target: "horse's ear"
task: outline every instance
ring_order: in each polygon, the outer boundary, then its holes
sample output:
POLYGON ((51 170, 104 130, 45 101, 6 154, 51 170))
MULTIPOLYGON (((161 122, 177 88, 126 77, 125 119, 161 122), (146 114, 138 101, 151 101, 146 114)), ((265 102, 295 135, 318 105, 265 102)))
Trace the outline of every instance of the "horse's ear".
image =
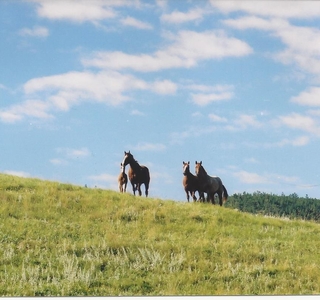
POLYGON ((197 161, 195 161, 195 164, 197 164, 197 161))
POLYGON ((185 164, 184 160, 183 163, 184 164, 185 164))
POLYGON ((129 154, 131 154, 129 149, 128 155, 129 154))
POLYGON ((202 161, 200 161, 200 165, 202 165, 202 161))
POLYGON ((188 161, 188 166, 190 163, 190 161, 188 161))

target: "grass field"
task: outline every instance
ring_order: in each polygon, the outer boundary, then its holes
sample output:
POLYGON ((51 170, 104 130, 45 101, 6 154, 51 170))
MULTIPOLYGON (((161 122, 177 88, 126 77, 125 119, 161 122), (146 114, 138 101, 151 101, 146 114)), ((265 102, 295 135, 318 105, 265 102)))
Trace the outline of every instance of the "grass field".
POLYGON ((0 296, 61 296, 156 295, 247 295, 316 294, 320 293, 319 247, 320 225, 316 223, 251 215, 227 208, 198 203, 186 203, 139 197, 105 190, 84 188, 60 183, 21 178, 0 174, 0 296))

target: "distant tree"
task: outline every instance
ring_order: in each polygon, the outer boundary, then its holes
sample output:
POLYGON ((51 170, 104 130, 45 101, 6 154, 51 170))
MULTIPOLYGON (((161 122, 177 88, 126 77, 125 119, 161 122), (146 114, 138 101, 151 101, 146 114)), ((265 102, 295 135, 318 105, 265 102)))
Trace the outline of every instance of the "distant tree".
POLYGON ((299 197, 295 192, 287 196, 283 193, 280 195, 270 194, 258 191, 251 194, 246 192, 235 194, 229 197, 225 205, 227 207, 238 209, 238 210, 255 214, 259 214, 279 216, 283 216, 291 218, 299 218, 307 220, 311 220, 320 221, 320 201, 317 199, 309 198, 307 194, 305 198, 299 197))

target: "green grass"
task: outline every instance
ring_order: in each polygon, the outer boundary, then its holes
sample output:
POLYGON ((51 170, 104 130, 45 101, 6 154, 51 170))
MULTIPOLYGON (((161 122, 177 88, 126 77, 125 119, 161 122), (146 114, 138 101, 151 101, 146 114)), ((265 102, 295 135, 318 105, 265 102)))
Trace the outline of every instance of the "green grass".
POLYGON ((21 178, 0 174, 0 296, 87 296, 130 295, 245 295, 320 294, 320 258, 318 254, 320 227, 318 223, 257 216, 222 207, 199 203, 185 203, 140 197, 105 190, 84 188, 60 183, 21 178))

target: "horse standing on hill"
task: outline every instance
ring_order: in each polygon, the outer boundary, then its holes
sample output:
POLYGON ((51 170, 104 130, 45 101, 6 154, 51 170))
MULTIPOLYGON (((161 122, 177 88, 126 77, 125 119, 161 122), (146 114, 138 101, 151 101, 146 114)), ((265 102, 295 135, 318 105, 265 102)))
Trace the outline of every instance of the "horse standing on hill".
POLYGON ((118 177, 119 189, 121 193, 126 192, 127 183, 128 181, 127 174, 125 172, 125 168, 123 164, 121 162, 120 167, 121 171, 118 177))
POLYGON ((128 173, 129 179, 132 185, 134 196, 136 190, 138 191, 140 196, 142 195, 141 189, 141 185, 144 184, 145 186, 145 194, 147 198, 148 196, 148 191, 149 187, 150 179, 149 169, 145 166, 141 165, 135 160, 133 156, 130 152, 131 151, 127 152, 124 151, 124 158, 122 164, 124 168, 127 164, 131 165, 128 173))
POLYGON ((190 172, 190 165, 189 167, 190 162, 184 162, 183 160, 183 180, 182 182, 184 189, 186 193, 187 200, 189 203, 189 192, 195 203, 197 200, 195 193, 197 190, 199 194, 199 199, 200 201, 204 199, 203 193, 200 190, 200 186, 198 178, 190 172))
POLYGON ((201 160, 198 164, 197 160, 195 163, 195 171, 200 183, 200 187, 203 191, 207 193, 207 197, 209 202, 210 200, 212 204, 215 204, 214 196, 217 192, 219 199, 219 203, 221 207, 223 203, 227 201, 228 195, 227 191, 220 178, 215 176, 213 177, 208 175, 203 166, 202 167, 202 162, 201 160))

